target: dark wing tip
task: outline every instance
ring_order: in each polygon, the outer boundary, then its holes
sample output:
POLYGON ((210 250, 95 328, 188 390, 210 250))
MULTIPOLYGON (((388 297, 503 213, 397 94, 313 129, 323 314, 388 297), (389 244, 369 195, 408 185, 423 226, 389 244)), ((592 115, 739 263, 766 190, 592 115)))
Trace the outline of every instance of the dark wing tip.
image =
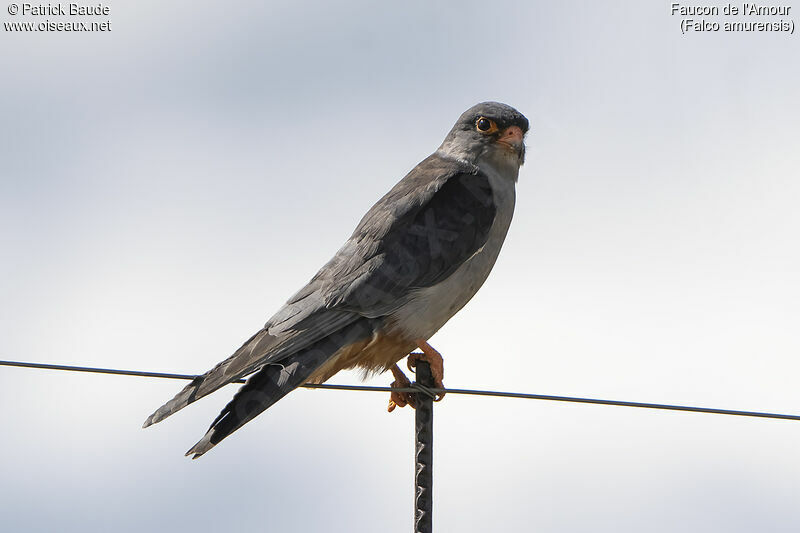
POLYGON ((168 417, 173 411, 167 407, 171 404, 168 403, 158 409, 149 416, 146 420, 142 426, 143 429, 148 427, 161 421, 168 417))
POLYGON ((160 407, 147 418, 142 427, 146 428, 163 420, 184 407, 193 401, 196 388, 194 381, 180 392, 172 399, 160 407))

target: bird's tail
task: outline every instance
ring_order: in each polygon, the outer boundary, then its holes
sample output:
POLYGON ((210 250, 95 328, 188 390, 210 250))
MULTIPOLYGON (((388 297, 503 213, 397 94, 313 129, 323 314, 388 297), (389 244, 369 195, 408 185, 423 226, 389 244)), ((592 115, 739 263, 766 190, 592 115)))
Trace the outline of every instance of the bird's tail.
POLYGON ((266 353, 275 344, 277 339, 268 333, 266 329, 262 329, 245 342, 232 356, 220 363, 204 374, 196 377, 172 399, 163 405, 148 417, 143 426, 145 428, 164 419, 190 404, 226 385, 239 379, 254 371, 258 367, 253 363, 258 361, 256 355, 266 353))
POLYGON ((322 339, 311 346, 282 359, 281 361, 268 364, 251 376, 216 418, 202 439, 195 444, 186 454, 194 459, 198 458, 235 431, 299 386, 305 383, 314 372, 341 350, 372 335, 372 328, 369 319, 361 319, 322 339))

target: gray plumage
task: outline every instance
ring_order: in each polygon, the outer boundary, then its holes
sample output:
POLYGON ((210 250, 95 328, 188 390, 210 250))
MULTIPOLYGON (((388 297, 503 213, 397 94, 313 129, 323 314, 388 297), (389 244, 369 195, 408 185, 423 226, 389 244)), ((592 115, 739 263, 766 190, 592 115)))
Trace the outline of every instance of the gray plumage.
POLYGON ((416 347, 417 339, 427 339, 474 295, 492 268, 511 221, 514 204, 514 185, 525 154, 521 136, 528 130, 528 120, 510 106, 489 102, 477 105, 463 113, 438 150, 415 167, 367 212, 349 239, 327 264, 233 355, 193 381, 146 420, 144 427, 160 421, 192 402, 244 376, 252 375, 212 424, 205 436, 186 454, 196 458, 297 387, 308 381, 322 382, 342 368, 361 367, 365 373, 384 371, 416 347), (481 119, 491 121, 491 130, 484 131, 481 119))

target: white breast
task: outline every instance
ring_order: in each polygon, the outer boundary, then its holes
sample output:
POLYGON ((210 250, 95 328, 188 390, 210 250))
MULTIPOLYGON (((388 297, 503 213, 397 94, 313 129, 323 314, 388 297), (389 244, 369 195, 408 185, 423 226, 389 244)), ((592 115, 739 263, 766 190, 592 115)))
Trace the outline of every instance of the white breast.
POLYGON ((390 316, 388 322, 409 338, 427 340, 473 297, 487 278, 495 263, 510 225, 513 214, 515 201, 515 182, 516 174, 512 176, 503 176, 491 166, 478 165, 489 178, 496 205, 496 214, 486 242, 483 247, 476 252, 452 274, 441 282, 431 287, 416 290, 410 301, 390 316))

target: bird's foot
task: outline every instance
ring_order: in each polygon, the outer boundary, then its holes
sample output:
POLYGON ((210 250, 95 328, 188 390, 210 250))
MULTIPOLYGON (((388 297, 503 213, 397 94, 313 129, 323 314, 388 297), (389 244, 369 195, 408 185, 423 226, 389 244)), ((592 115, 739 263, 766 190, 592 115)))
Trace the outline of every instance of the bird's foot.
MULTIPOLYGON (((440 353, 432 347, 424 340, 417 340, 416 343, 423 353, 412 353, 408 355, 407 365, 410 370, 414 371, 417 361, 422 360, 428 362, 430 366, 435 388, 444 389, 443 378, 444 371, 443 368, 443 359, 440 353)), ((437 395, 436 401, 441 401, 446 394, 442 392, 437 395)))
MULTIPOLYGON (((390 398, 387 410, 391 412, 397 407, 404 407, 410 404, 412 408, 415 408, 414 393, 398 391, 393 390, 390 394, 390 398)), ((390 385, 394 389, 410 388, 411 384, 409 380, 396 364, 390 368, 395 379, 390 385)))

